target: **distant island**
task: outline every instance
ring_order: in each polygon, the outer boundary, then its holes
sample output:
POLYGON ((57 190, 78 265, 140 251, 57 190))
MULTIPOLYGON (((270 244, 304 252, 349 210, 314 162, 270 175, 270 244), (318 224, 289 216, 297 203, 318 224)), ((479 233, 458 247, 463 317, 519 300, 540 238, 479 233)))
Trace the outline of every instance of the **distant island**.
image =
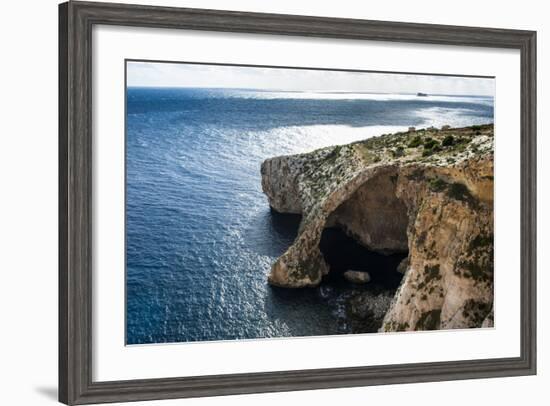
MULTIPOLYGON (((379 327, 382 332, 413 330, 489 327, 494 325, 493 306, 493 124, 457 128, 448 127, 421 129, 410 128, 407 132, 388 134, 345 145, 325 148, 303 154, 275 157, 264 161, 261 167, 262 187, 272 209, 281 213, 295 213, 303 215, 298 234, 292 246, 273 263, 268 279, 271 285, 284 288, 318 287, 332 271, 319 248, 322 232, 329 227, 337 227, 369 250, 386 255, 401 253, 406 257, 396 269, 404 275, 379 327)), ((369 283, 369 276, 350 269, 349 280, 359 283, 369 283)))
POLYGON ((428 95, 428 94, 420 92, 419 93, 418 91, 417 96, 422 97, 427 97, 428 95))

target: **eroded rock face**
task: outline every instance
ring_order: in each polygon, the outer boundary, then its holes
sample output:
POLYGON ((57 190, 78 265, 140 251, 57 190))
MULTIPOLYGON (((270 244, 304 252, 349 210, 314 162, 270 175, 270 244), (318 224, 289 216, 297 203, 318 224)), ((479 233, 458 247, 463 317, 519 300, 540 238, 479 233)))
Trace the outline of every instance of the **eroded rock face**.
POLYGON ((263 164, 261 168, 262 180, 262 188, 264 192, 268 197, 271 207, 275 210, 282 213, 293 213, 298 214, 302 212, 300 197, 298 191, 298 183, 296 178, 300 172, 301 164, 299 160, 289 159, 268 159, 263 164))
POLYGON ((330 270, 318 248, 323 228, 336 225, 369 249, 383 253, 409 252, 408 263, 404 264, 404 278, 384 319, 382 330, 387 331, 492 326, 493 276, 493 129, 492 125, 462 129, 422 130, 373 138, 361 142, 318 150, 312 153, 268 159, 262 166, 262 186, 272 208, 280 212, 302 213, 302 221, 296 241, 273 265, 269 278, 271 284, 289 288, 317 286, 330 270))
POLYGON ((492 200, 485 201, 474 195, 463 185, 477 182, 464 174, 474 173, 465 169, 474 165, 492 173, 492 158, 464 162, 453 171, 436 172, 441 182, 428 181, 418 178, 419 172, 403 173, 398 189, 398 194, 408 204, 410 220, 407 233, 409 238, 409 263, 402 283, 386 316, 382 327, 383 331, 480 327, 491 309, 493 300, 493 215, 492 200))
POLYGON ((408 250, 406 230, 408 222, 407 209, 405 205, 396 195, 396 184, 398 169, 390 167, 388 171, 381 171, 367 180, 346 200, 328 216, 327 226, 338 226, 371 250, 383 253, 404 252, 408 250))

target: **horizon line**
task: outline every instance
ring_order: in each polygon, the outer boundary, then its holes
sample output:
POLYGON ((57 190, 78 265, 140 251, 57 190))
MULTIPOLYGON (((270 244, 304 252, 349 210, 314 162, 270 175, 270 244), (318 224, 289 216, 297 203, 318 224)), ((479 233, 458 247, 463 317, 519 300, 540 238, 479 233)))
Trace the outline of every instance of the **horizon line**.
MULTIPOLYGON (((230 87, 214 86, 210 87, 198 86, 173 86, 151 85, 126 85, 126 89, 135 88, 168 89, 213 89, 236 90, 245 90, 252 91, 273 92, 296 93, 308 93, 331 94, 368 94, 391 95, 418 95, 419 92, 406 93, 386 92, 364 91, 342 91, 334 90, 336 91, 316 90, 288 90, 280 89, 258 88, 234 87, 230 87)), ((467 97, 487 97, 494 98, 494 95, 474 94, 454 94, 432 93, 424 93, 428 96, 444 96, 467 97)))

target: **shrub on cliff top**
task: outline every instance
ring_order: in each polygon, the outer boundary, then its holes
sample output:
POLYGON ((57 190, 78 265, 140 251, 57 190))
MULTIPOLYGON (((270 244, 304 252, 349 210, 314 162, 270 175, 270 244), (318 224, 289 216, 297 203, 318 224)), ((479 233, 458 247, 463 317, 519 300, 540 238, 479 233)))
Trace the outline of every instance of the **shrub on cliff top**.
POLYGON ((442 144, 442 146, 452 146, 454 143, 454 137, 452 135, 448 135, 443 139, 442 144))
POLYGON ((435 152, 439 146, 439 144, 437 140, 430 138, 425 139, 425 140, 423 145, 425 150, 430 150, 435 152))
POLYGON ((422 139, 421 137, 417 135, 409 142, 408 147, 413 148, 415 148, 421 145, 422 141, 422 139))
POLYGON ((403 147, 401 146, 397 146, 395 149, 391 150, 392 156, 395 158, 401 157, 405 155, 405 151, 403 147))
POLYGON ((332 163, 334 163, 340 154, 340 152, 342 148, 339 144, 338 146, 334 147, 333 150, 328 153, 325 158, 325 161, 332 163))

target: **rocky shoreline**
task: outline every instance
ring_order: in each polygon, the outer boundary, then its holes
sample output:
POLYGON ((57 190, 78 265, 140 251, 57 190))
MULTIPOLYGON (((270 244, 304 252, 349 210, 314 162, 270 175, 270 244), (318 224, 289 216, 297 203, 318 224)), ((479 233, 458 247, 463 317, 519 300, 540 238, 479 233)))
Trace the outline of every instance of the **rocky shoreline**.
POLYGON ((322 233, 326 228, 337 227, 369 250, 383 254, 408 253, 407 259, 400 267, 404 276, 384 317, 381 331, 393 331, 480 327, 491 327, 493 321, 493 125, 460 128, 424 129, 385 135, 346 145, 325 148, 305 154, 277 157, 266 160, 261 166, 262 186, 271 207, 278 212, 302 214, 302 219, 297 237, 291 247, 273 264, 268 280, 271 285, 287 288, 317 287, 331 270, 319 247, 322 233))

